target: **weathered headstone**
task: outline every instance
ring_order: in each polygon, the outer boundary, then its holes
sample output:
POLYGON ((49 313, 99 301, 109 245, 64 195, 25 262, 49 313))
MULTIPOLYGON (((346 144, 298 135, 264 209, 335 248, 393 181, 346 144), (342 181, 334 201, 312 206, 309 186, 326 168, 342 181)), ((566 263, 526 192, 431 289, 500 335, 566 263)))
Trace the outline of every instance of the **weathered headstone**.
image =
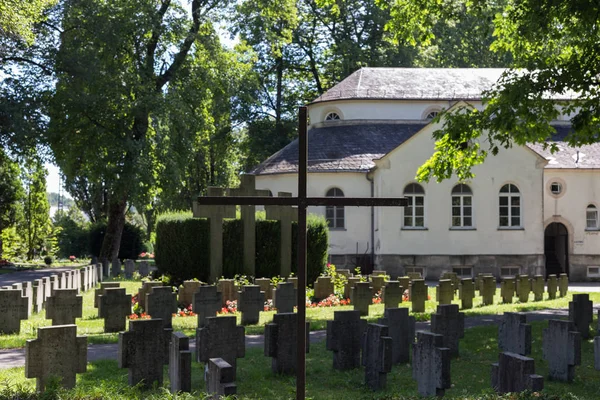
POLYGON ((528 275, 519 275, 517 279, 516 289, 518 298, 520 303, 524 303, 528 302, 531 285, 528 275))
POLYGON ((500 351, 519 354, 525 356, 531 354, 532 338, 531 325, 527 324, 527 318, 526 314, 510 312, 504 312, 503 319, 499 327, 498 340, 500 351))
POLYGON ((534 301, 541 301, 543 300, 543 296, 545 284, 543 276, 539 275, 535 275, 532 281, 532 290, 534 294, 534 301))
POLYGON ((217 284, 218 291, 222 293, 222 307, 226 307, 228 301, 237 301, 238 297, 238 286, 237 288, 234 279, 220 279, 217 284))
POLYGON ((217 400, 221 399, 221 396, 226 396, 235 395, 237 392, 237 386, 235 383, 235 368, 221 358, 210 358, 208 362, 207 384, 206 382, 207 389, 207 393, 212 394, 212 399, 217 400))
POLYGON ((28 319, 28 303, 26 298, 22 296, 22 291, 17 289, 2 289, 0 292, 0 332, 5 334, 18 333, 20 332, 20 321, 28 319))
POLYGON ((148 276, 150 272, 149 268, 149 264, 148 261, 140 261, 139 266, 139 272, 142 277, 144 277, 148 276))
POLYGON ((104 319, 104 332, 117 332, 124 331, 126 326, 127 316, 131 314, 131 308, 132 304, 131 299, 131 295, 126 294, 126 288, 107 288, 99 298, 98 305, 99 303, 98 312, 99 317, 104 319))
POLYGON ((44 307, 46 302, 46 301, 51 295, 51 294, 53 287, 53 279, 52 281, 51 277, 45 277, 43 278, 44 284, 44 307))
POLYGON ((482 297, 482 303, 485 307, 485 305, 494 305, 494 297, 496 289, 496 282, 494 276, 483 276, 481 286, 480 293, 482 297))
POLYGON ((360 277, 349 277, 345 286, 344 287, 344 297, 349 300, 352 294, 352 289, 356 284, 356 283, 360 282, 360 277))
POLYGON ((372 304, 372 289, 369 282, 359 282, 352 288, 351 295, 351 301, 354 307, 354 310, 358 310, 361 316, 367 316, 369 312, 369 305, 372 304))
POLYGON ((412 312, 425 312, 425 302, 428 297, 428 293, 427 287, 423 279, 413 279, 410 285, 410 293, 409 295, 412 306, 412 312))
POLYGON ((382 325, 388 326, 388 331, 389 335, 392 339, 392 364, 408 363, 410 355, 410 347, 414 341, 415 337, 415 318, 409 315, 409 308, 389 308, 384 310, 384 318, 379 319, 378 323, 382 325))
POLYGON ((463 278, 460 283, 459 290, 459 298, 461 301, 461 309, 471 309, 473 306, 473 300, 475 296, 475 286, 473 280, 469 278, 463 278))
MULTIPOLYGON (((280 276, 287 276, 291 273, 292 257, 292 222, 298 221, 298 209, 291 206, 265 205, 266 219, 271 220, 276 220, 280 221, 280 276)), ((293 195, 288 192, 278 192, 278 197, 290 197, 293 195)))
POLYGON ((384 287, 385 283, 386 276, 384 275, 372 275, 371 278, 371 285, 373 289, 373 292, 376 293, 378 292, 384 287))
POLYGON ((437 313, 432 313, 431 318, 431 329, 432 333, 443 335, 443 347, 450 349, 451 356, 459 356, 459 339, 464 338, 464 313, 459 312, 458 305, 454 305, 437 305, 437 313))
POLYGON ((502 282, 501 283, 501 294, 502 300, 504 304, 511 304, 515 293, 515 278, 503 278, 502 282))
POLYGON ((236 326, 236 316, 225 316, 223 317, 207 317, 205 326, 196 330, 196 338, 197 361, 206 363, 212 358, 221 358, 233 367, 233 378, 235 381, 236 371, 236 359, 245 357, 245 328, 242 326, 236 326))
POLYGON ((568 282, 569 282, 567 274, 563 273, 562 272, 559 276, 558 286, 559 288, 559 295, 560 297, 564 297, 567 295, 568 291, 568 282))
POLYGON ((52 290, 58 289, 61 288, 60 284, 60 280, 61 278, 57 275, 53 275, 50 277, 52 282, 51 290, 47 297, 50 297, 51 295, 52 290))
POLYGON ((187 307, 193 303, 193 296, 194 294, 202 284, 200 281, 195 281, 184 281, 182 286, 179 288, 178 299, 179 303, 187 307))
POLYGON ((406 291, 409 289, 411 280, 407 277, 405 276, 403 277, 398 277, 397 279, 399 283, 404 289, 406 291))
POLYGON ((76 382, 76 374, 86 372, 87 362, 87 336, 77 336, 77 325, 67 325, 38 328, 38 339, 27 340, 26 344, 25 365, 25 378, 36 378, 36 389, 43 392, 49 379, 54 376, 60 378, 62 387, 69 389, 74 387, 76 382))
POLYGON ((129 323, 129 331, 119 333, 118 352, 118 368, 128 368, 128 380, 130 387, 141 383, 145 388, 152 387, 154 381, 161 385, 163 381, 163 365, 168 364, 169 360, 169 346, 170 336, 172 331, 163 328, 163 322, 159 319, 145 319, 141 320, 131 320, 129 323))
POLYGON ((285 283, 279 282, 276 289, 273 289, 273 304, 278 313, 292 313, 294 310, 294 308, 297 304, 297 290, 291 282, 285 283))
POLYGON ((383 288, 382 293, 382 298, 385 308, 397 308, 402 301, 404 290, 404 288, 400 285, 398 281, 388 281, 383 288))
POLYGON ((271 284, 271 280, 267 278, 256 278, 254 281, 255 284, 259 286, 261 291, 265 292, 265 296, 267 300, 272 299, 273 297, 273 285, 271 284))
POLYGON ((413 358, 412 362, 413 368, 413 378, 417 381, 419 394, 423 396, 443 396, 446 389, 451 388, 451 377, 450 372, 451 360, 450 349, 443 347, 443 336, 432 333, 431 332, 416 332, 417 339, 413 346, 413 358))
MULTIPOLYGON (((349 269, 337 269, 336 272, 340 275, 344 276, 346 279, 353 276, 353 275, 349 269)), ((385 275, 385 271, 378 271, 380 272, 384 272, 384 276, 385 275)), ((375 271, 372 272, 375 273, 375 271)))
POLYGON ((360 352, 362 347, 363 335, 367 325, 367 321, 360 318, 360 311, 334 311, 334 321, 327 321, 327 325, 326 346, 327 350, 333 351, 333 368, 339 370, 346 370, 359 368, 361 364, 360 352))
POLYGON ((544 380, 542 376, 535 374, 535 363, 534 359, 519 354, 508 352, 501 352, 499 355, 499 362, 492 364, 492 371, 491 376, 492 386, 499 394, 510 393, 519 393, 528 390, 536 392, 543 390, 544 384, 544 380))
POLYGON ((200 328, 205 326, 207 316, 208 317, 215 317, 217 313, 221 308, 222 303, 221 296, 221 292, 217 291, 217 287, 214 285, 209 286, 200 286, 193 295, 193 312, 197 314, 197 327, 200 328))
POLYGON ((589 299, 589 294, 574 294, 571 302, 569 302, 569 320, 574 323, 575 330, 581 334, 582 339, 588 339, 591 337, 590 332, 590 325, 593 320, 593 303, 589 299))
POLYGON ((543 358, 548 361, 549 379, 572 382, 574 378, 575 365, 581 365, 581 334, 575 330, 573 322, 560 320, 548 320, 549 326, 543 330, 543 358))
POLYGON ((242 325, 257 324, 259 321, 261 311, 264 311, 265 293, 261 291, 259 285, 244 285, 238 294, 239 298, 238 303, 238 309, 242 314, 242 325))
POLYGON ((64 272, 60 274, 59 287, 59 288, 63 289, 67 289, 68 288, 67 283, 67 274, 64 272))
POLYGON ((446 280, 448 279, 452 281, 452 285, 455 292, 459 289, 460 282, 460 278, 458 277, 457 273, 453 272, 445 272, 441 275, 440 280, 446 280))
POLYGON ((103 276, 105 277, 109 277, 110 275, 110 263, 108 259, 104 258, 102 260, 102 268, 103 276))
MULTIPOLYGON (((273 322, 269 324, 265 327, 264 343, 264 355, 272 358, 272 371, 275 373, 292 375, 296 373, 297 360, 297 321, 298 315, 295 313, 278 313, 274 315, 273 322)), ((309 353, 309 321, 306 324, 306 352, 309 353)))
POLYGON ((103 294, 105 293, 106 289, 111 288, 119 288, 121 283, 117 282, 102 282, 99 289, 95 289, 94 298, 94 308, 98 308, 99 301, 99 297, 103 294))
POLYGON ((557 285, 558 284, 556 275, 552 274, 551 274, 549 276, 548 274, 547 286, 548 296, 549 300, 556 299, 557 285))
POLYGON ((24 282, 17 284, 13 284, 13 289, 17 289, 22 291, 21 292, 22 296, 26 298, 27 302, 27 316, 29 317, 31 314, 33 310, 33 292, 32 283, 30 282, 24 282))
POLYGON ((365 368, 365 384, 372 390, 380 390, 386 388, 387 378, 387 373, 391 372, 392 366, 392 339, 388 334, 388 327, 384 325, 368 323, 363 342, 363 350, 362 363, 365 368))
POLYGON ((326 298, 330 295, 334 293, 334 286, 330 276, 320 276, 314 284, 314 297, 318 300, 322 300, 326 298))
POLYGON ((81 286, 83 291, 88 291, 90 287, 89 277, 90 269, 87 267, 83 267, 81 270, 81 286))
POLYGON ((184 392, 191 392, 191 377, 192 353, 189 348, 189 338, 181 332, 173 332, 170 339, 169 362, 169 369, 170 387, 171 393, 184 392))
POLYGON ((111 276, 114 277, 121 275, 122 271, 121 263, 119 259, 117 258, 116 258, 112 260, 111 269, 111 276))
POLYGON ((422 275, 420 273, 416 272, 410 272, 405 275, 408 276, 411 282, 414 280, 421 279, 423 279, 422 275))
POLYGON ((152 292, 153 288, 162 286, 164 284, 160 281, 146 281, 142 283, 142 287, 139 289, 138 294, 138 303, 141 308, 145 311, 147 311, 146 299, 146 295, 152 292))
POLYGON ((298 289, 298 278, 296 277, 287 277, 286 280, 286 282, 289 282, 294 284, 294 288, 298 289))
POLYGON ((448 279, 439 280, 439 284, 436 288, 436 299, 439 305, 451 304, 454 296, 454 291, 452 281, 448 279))
POLYGON ((129 259, 128 259, 126 260, 125 261, 125 278, 130 279, 132 279, 135 271, 135 263, 133 260, 129 259))
POLYGON ((176 295, 170 286, 159 286, 153 288, 152 292, 146 294, 146 299, 147 313, 154 319, 161 319, 164 328, 172 328, 172 314, 177 312, 177 304, 176 295))
POLYGON ((34 281, 33 288, 34 308, 34 312, 38 313, 41 312, 44 307, 45 297, 44 279, 38 279, 34 281))
POLYGON ((53 292, 51 297, 47 300, 46 311, 46 318, 52 320, 52 326, 61 325, 75 324, 75 318, 82 318, 82 310, 83 300, 82 296, 77 295, 77 289, 56 289, 53 292))

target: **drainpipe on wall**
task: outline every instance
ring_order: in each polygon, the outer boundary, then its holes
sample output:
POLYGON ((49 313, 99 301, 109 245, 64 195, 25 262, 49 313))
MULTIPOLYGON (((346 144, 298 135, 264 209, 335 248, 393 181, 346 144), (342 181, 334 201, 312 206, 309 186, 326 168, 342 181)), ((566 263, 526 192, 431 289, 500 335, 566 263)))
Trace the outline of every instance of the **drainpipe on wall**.
MULTIPOLYGON (((374 270, 375 268, 375 258, 374 241, 375 237, 374 214, 374 208, 375 207, 371 206, 371 258, 374 270)), ((370 183, 370 194, 371 198, 374 198, 374 179, 373 175, 374 169, 373 169, 366 173, 366 178, 370 183)))

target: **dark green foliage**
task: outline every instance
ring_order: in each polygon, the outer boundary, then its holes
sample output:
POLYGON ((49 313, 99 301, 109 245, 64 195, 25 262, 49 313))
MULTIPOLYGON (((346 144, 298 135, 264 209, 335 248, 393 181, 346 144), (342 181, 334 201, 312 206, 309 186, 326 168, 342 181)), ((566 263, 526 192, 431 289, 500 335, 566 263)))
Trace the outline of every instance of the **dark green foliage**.
MULTIPOLYGON (((140 253, 146 251, 143 241, 144 233, 142 229, 136 226, 126 222, 123 230, 118 258, 122 260, 125 259, 137 259, 140 253)), ((100 251, 106 230, 106 222, 100 222, 92 226, 89 233, 90 254, 98 256, 100 251)))
POLYGON ((44 257, 44 263, 47 265, 51 265, 53 262, 53 257, 49 256, 45 256, 47 257, 44 257))
MULTIPOLYGON (((228 277, 232 277, 239 273, 243 273, 243 225, 241 220, 237 219, 233 220, 224 221, 223 226, 223 276, 228 277), (232 249, 236 249, 236 251, 231 251, 232 249)), ((207 229, 210 229, 209 223, 207 229)), ((210 260, 207 265, 210 266, 210 260)))
POLYGON ((85 227, 78 224, 77 222, 65 215, 55 219, 55 226, 61 228, 61 229, 57 236, 59 250, 57 256, 60 258, 67 258, 72 255, 81 258, 89 254, 90 244, 90 233, 85 227))
POLYGON ((277 221, 257 221, 256 228, 256 277, 265 277, 270 278, 279 275, 280 271, 280 240, 281 224, 277 221))

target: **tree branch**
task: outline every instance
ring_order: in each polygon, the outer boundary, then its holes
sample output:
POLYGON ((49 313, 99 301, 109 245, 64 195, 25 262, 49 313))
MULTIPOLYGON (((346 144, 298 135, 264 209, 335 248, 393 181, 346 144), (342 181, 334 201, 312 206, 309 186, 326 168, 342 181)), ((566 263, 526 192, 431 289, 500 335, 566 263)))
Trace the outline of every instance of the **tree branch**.
POLYGON ((145 66, 148 76, 152 76, 154 66, 155 58, 155 53, 162 30, 162 24, 164 16, 171 4, 171 0, 163 0, 157 14, 158 17, 150 39, 146 47, 146 66, 145 66))
POLYGON ((15 62, 23 62, 36 66, 44 71, 45 75, 49 75, 48 76, 52 75, 52 70, 44 65, 31 59, 22 57, 14 56, 12 57, 4 57, 0 58, 0 62, 14 61, 15 62))

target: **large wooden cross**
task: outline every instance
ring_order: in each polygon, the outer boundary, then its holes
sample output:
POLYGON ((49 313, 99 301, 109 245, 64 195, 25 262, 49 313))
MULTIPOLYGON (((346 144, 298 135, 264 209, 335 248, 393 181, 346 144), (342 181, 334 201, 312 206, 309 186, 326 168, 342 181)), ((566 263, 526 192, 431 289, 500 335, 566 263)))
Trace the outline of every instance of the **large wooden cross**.
POLYGON ((308 149, 307 130, 307 107, 299 107, 299 145, 298 174, 298 197, 239 196, 233 197, 217 197, 213 196, 199 197, 197 204, 201 206, 210 205, 229 205, 252 206, 260 205, 269 206, 296 206, 298 210, 298 289, 297 293, 298 319, 296 385, 296 399, 305 399, 305 387, 306 375, 305 366, 306 356, 305 352, 306 346, 306 309, 305 298, 306 278, 307 226, 307 206, 381 206, 404 207, 408 203, 406 198, 363 198, 341 197, 307 197, 307 190, 308 149))

